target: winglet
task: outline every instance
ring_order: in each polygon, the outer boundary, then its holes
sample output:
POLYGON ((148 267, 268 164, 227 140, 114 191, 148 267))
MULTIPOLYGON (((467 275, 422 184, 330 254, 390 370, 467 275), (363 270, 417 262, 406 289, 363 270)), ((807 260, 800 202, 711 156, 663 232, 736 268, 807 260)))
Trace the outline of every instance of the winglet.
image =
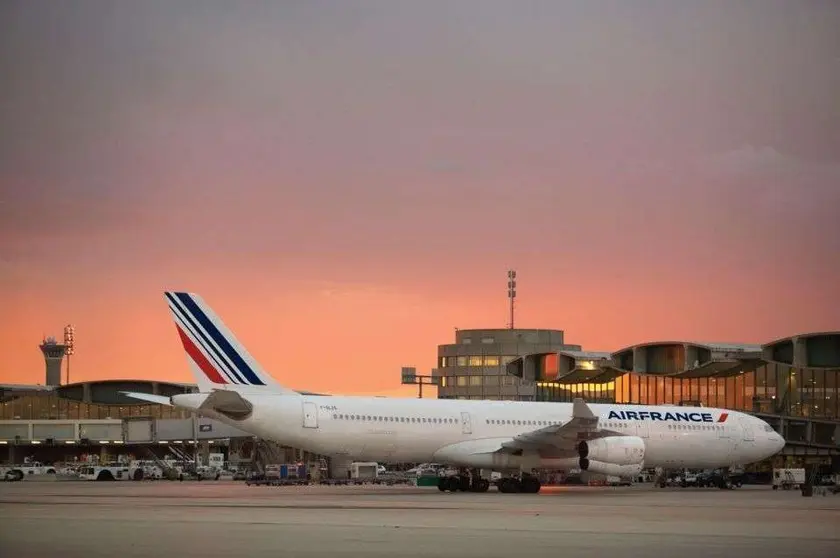
POLYGON ((589 419, 587 420, 597 419, 597 416, 585 402, 582 398, 575 398, 573 401, 573 418, 580 419, 589 419))

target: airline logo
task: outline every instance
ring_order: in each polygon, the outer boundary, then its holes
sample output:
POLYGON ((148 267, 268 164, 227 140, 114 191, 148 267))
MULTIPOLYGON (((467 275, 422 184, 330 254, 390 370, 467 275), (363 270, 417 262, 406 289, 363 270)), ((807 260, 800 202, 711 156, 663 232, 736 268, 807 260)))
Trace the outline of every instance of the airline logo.
POLYGON ((610 411, 607 420, 637 420, 685 422, 700 422, 709 423, 716 422, 721 423, 726 421, 728 417, 728 412, 721 413, 717 420, 713 418, 712 413, 689 412, 691 413, 673 412, 639 411, 626 411, 610 411))
POLYGON ((261 386, 265 385, 251 367, 235 349, 196 301, 187 293, 167 293, 165 295, 185 351, 196 365, 211 382, 217 384, 227 384, 261 386))

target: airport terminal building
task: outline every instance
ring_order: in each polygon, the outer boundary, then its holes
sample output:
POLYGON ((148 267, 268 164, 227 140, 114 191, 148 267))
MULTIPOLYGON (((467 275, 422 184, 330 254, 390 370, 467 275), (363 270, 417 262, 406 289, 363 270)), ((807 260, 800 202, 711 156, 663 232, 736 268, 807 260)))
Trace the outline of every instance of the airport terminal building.
POLYGON ((782 455, 791 458, 840 456, 840 332, 819 332, 802 334, 760 345, 707 343, 684 341, 647 342, 611 352, 586 352, 578 345, 567 344, 562 330, 514 329, 457 330, 454 343, 438 346, 438 367, 432 371, 441 398, 518 400, 570 402, 575 396, 596 403, 699 405, 726 408, 753 413, 774 426, 789 442, 782 455))
POLYGON ((0 462, 19 464, 27 460, 55 463, 80 461, 106 463, 122 459, 192 461, 196 455, 206 464, 209 453, 223 454, 226 461, 236 466, 252 467, 256 463, 292 463, 313 461, 318 458, 298 450, 259 440, 252 435, 223 423, 169 406, 142 402, 122 395, 120 391, 132 391, 167 396, 197 391, 197 386, 190 384, 140 380, 106 380, 61 384, 61 364, 65 347, 51 340, 41 345, 46 365, 46 385, 0 385, 0 462))
POLYGON ((0 385, 0 462, 21 463, 26 459, 45 462, 70 462, 78 460, 106 463, 128 456, 133 459, 152 460, 168 458, 178 461, 191 460, 197 452, 205 461, 208 453, 223 453, 227 460, 247 463, 253 458, 255 442, 253 436, 217 421, 193 415, 169 406, 142 403, 120 395, 120 391, 137 391, 166 396, 195 391, 193 385, 156 381, 107 380, 75 383, 57 386, 41 385, 0 385))

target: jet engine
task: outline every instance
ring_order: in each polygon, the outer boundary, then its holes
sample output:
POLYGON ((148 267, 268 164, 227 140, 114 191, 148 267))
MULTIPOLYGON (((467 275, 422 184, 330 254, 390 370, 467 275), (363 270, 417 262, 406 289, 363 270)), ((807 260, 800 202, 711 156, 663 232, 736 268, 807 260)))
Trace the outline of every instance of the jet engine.
POLYGON ((636 436, 611 436, 588 441, 581 441, 578 446, 578 451, 580 459, 586 459, 619 465, 627 465, 643 463, 645 454, 645 445, 643 440, 636 436))
POLYGON ((581 458, 579 463, 581 470, 593 473, 624 478, 630 478, 634 477, 640 473, 643 467, 641 463, 626 465, 618 465, 611 463, 606 463, 598 461, 591 461, 586 458, 581 458))
POLYGON ((641 438, 633 436, 612 436, 588 441, 583 441, 578 445, 579 465, 582 471, 624 478, 632 477, 640 473, 643 467, 645 451, 645 444, 641 438))

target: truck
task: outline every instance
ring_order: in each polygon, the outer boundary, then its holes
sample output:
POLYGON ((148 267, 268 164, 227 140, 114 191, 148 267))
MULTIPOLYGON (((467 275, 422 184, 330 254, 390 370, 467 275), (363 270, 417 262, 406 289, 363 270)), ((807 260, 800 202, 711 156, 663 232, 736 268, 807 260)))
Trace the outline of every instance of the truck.
POLYGON ((772 486, 773 490, 777 490, 780 488, 784 490, 797 489, 801 487, 806 481, 805 468, 774 468, 773 473, 772 486))
POLYGON ((352 462, 350 468, 351 478, 358 481, 372 481, 377 478, 379 471, 379 464, 376 462, 352 462))
POLYGON ((20 481, 27 477, 35 475, 51 474, 55 475, 57 471, 54 466, 48 466, 38 462, 25 463, 25 464, 0 467, 0 476, 6 481, 20 481))

